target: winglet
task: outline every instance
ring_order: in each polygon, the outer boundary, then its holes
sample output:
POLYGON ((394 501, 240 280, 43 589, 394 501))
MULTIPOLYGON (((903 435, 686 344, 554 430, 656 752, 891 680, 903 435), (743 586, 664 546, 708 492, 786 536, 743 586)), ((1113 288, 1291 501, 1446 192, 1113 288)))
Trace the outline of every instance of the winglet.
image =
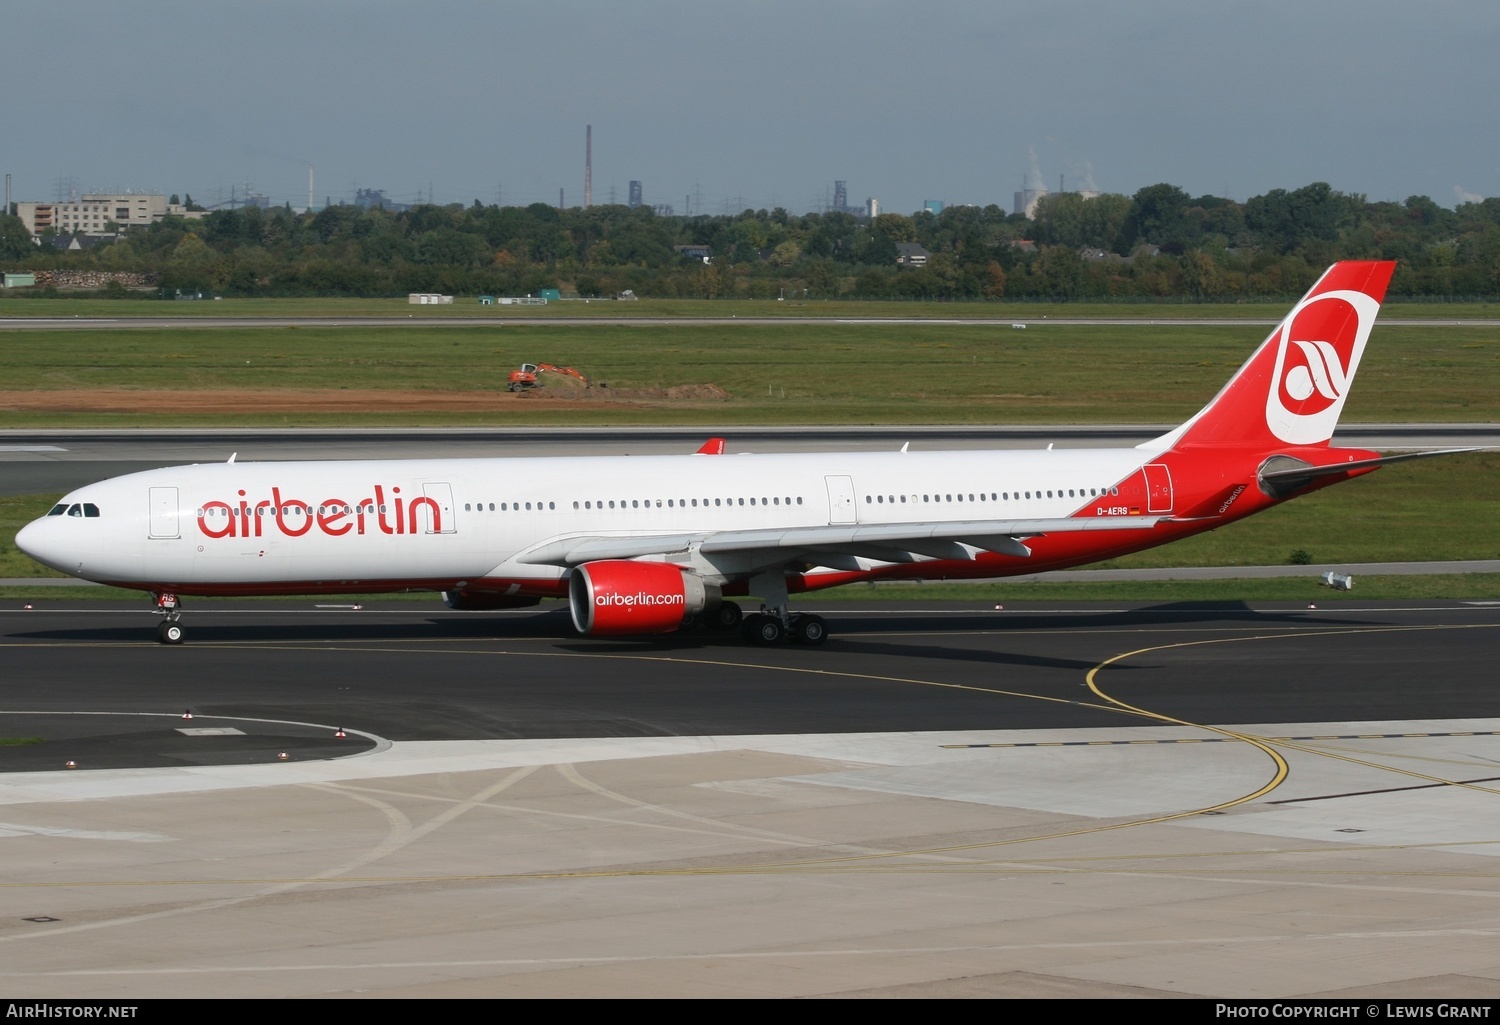
POLYGON ((696 450, 695 454, 713 455, 721 455, 725 453, 726 441, 723 437, 711 437, 698 449, 696 450))

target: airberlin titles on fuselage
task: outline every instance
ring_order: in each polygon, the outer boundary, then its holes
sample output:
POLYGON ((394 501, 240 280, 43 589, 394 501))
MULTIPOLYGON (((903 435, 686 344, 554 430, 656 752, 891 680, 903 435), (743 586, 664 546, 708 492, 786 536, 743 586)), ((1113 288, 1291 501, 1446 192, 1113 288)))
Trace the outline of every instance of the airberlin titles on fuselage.
POLYGON ((327 498, 315 505, 301 499, 283 496, 279 487, 271 487, 271 497, 251 503, 244 489, 238 491, 238 499, 228 502, 216 500, 204 503, 197 511, 199 532, 210 538, 260 537, 273 531, 289 537, 302 537, 316 527, 322 534, 337 537, 351 533, 362 535, 376 531, 390 536, 442 531, 442 511, 437 500, 424 496, 403 500, 400 487, 392 487, 389 505, 382 485, 373 485, 373 495, 354 503, 340 498, 327 498), (429 519, 424 524, 421 512, 424 508, 429 519))

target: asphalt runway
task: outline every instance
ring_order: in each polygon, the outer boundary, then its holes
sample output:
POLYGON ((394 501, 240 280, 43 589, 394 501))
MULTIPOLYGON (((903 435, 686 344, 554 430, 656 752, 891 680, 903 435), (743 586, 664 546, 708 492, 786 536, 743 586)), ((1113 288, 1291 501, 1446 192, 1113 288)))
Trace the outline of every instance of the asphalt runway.
POLYGON ((1493 683, 1500 604, 1455 602, 1269 606, 975 607, 853 602, 819 607, 835 630, 824 647, 761 649, 701 634, 625 643, 566 637, 558 611, 468 615, 407 603, 319 609, 312 603, 203 603, 188 610, 188 644, 158 646, 146 609, 105 603, 0 610, 0 849, 0 987, 28 998, 650 996, 1308 997, 1347 1002, 1499 997, 1500 705, 1493 683))
POLYGON ((328 599, 269 603, 201 603, 187 612, 188 644, 172 648, 154 643, 154 618, 145 606, 114 603, 9 603, 0 615, 5 677, 0 735, 41 740, 0 747, 0 771, 182 765, 325 758, 367 751, 384 742, 1075 729, 1144 724, 1482 718, 1500 714, 1492 678, 1500 627, 1500 603, 1332 604, 1325 608, 1162 605, 986 608, 960 604, 876 602, 814 607, 829 620, 833 638, 823 647, 747 647, 734 635, 691 633, 625 641, 573 637, 561 602, 544 611, 462 613, 431 603, 381 602, 354 609, 328 599), (1145 717, 1101 701, 1085 688, 1090 670, 1142 648, 1106 671, 1114 698, 1150 711, 1145 717), (225 726, 230 734, 182 733, 225 726), (356 736, 332 740, 338 727, 356 736))

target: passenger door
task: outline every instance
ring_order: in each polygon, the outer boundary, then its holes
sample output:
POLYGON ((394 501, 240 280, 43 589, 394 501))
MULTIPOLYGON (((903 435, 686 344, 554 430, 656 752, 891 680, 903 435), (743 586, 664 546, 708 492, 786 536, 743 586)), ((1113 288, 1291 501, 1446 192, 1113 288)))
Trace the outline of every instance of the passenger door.
POLYGON ((829 525, 857 523, 857 507, 854 488, 851 476, 826 476, 825 480, 829 499, 829 525))
POLYGON ((149 487, 149 539, 169 539, 181 537, 178 512, 178 489, 174 487, 149 487))
POLYGON ((424 503, 419 518, 424 533, 456 534, 456 517, 451 486, 447 483, 424 483, 422 486, 425 497, 431 500, 437 505, 439 513, 436 525, 431 508, 424 503))
POLYGON ((1152 514, 1161 513, 1171 513, 1173 505, 1173 492, 1170 471, 1165 464, 1145 464, 1144 470, 1147 492, 1147 512, 1152 514))

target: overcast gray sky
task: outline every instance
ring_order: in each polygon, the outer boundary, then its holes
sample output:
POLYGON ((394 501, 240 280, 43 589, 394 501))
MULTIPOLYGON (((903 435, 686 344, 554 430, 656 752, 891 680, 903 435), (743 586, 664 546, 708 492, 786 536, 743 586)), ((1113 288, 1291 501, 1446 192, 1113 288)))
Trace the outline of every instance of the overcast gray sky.
POLYGON ((58 178, 73 178, 82 189, 187 192, 206 202, 248 182, 278 203, 306 204, 308 163, 315 165, 317 204, 373 186, 399 200, 556 202, 562 186, 571 206, 583 199, 584 125, 594 125, 594 202, 624 201, 629 179, 642 180, 647 202, 675 204, 700 194, 703 212, 781 205, 797 213, 818 207, 842 178, 854 203, 874 195, 888 211, 912 212, 928 199, 1009 206, 1025 175, 1128 194, 1158 181, 1237 199, 1319 180, 1381 200, 1425 193, 1443 205, 1500 193, 1500 7, 1496 0, 976 0, 687 2, 271 0, 232 4, 201 0, 54 0, 0 6, 0 168, 14 176, 13 199, 53 199, 58 178))

